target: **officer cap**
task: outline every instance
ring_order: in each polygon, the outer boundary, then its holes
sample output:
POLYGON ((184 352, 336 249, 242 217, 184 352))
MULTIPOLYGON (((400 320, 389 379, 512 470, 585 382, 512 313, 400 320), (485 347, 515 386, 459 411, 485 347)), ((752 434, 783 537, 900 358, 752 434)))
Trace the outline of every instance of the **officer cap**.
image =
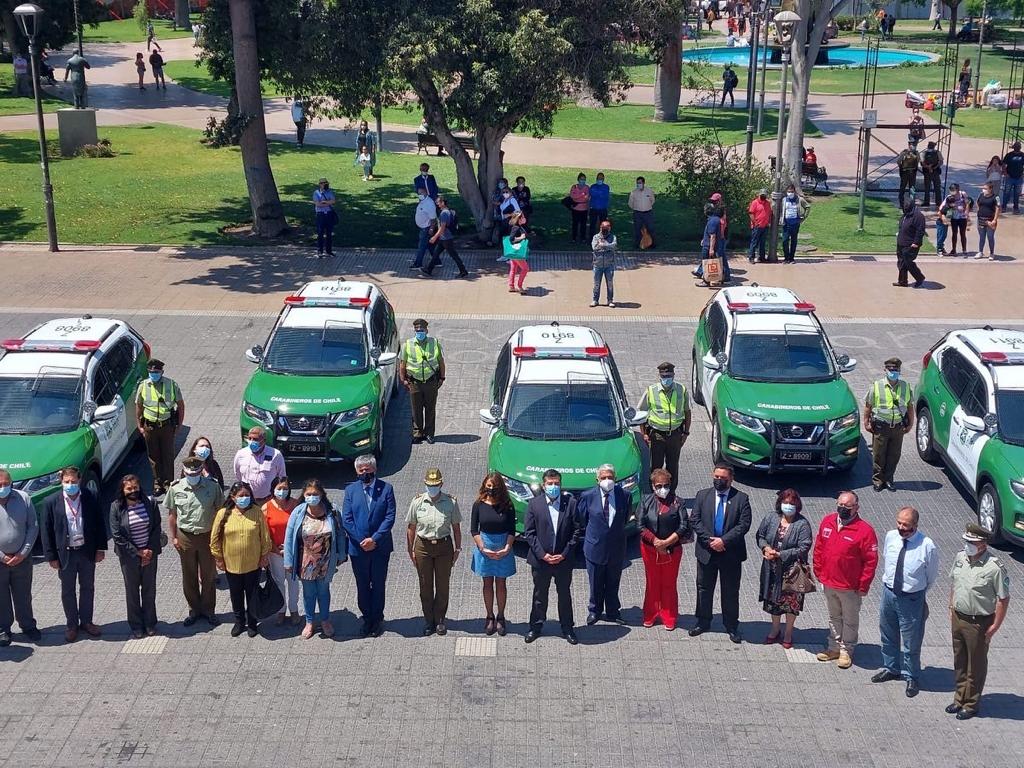
POLYGON ((190 456, 183 461, 183 467, 187 473, 195 474, 201 471, 203 467, 203 461, 199 458, 194 456, 190 456))
POLYGON ((440 468, 432 467, 426 470, 424 479, 425 485, 442 485, 442 474, 440 468))
POLYGON ((674 373, 675 368, 673 363, 667 362, 662 362, 657 366, 657 370, 661 373, 674 373))
POLYGON ((962 537, 964 541, 974 543, 986 543, 990 540, 990 536, 989 532, 976 523, 968 523, 965 528, 965 532, 962 537))
POLYGON ((148 366, 148 370, 153 371, 163 371, 164 367, 164 362, 158 359, 153 359, 149 360, 148 366))
POLYGON ((424 329, 428 327, 428 321, 422 318, 418 318, 413 321, 413 327, 418 329, 419 327, 424 329))
POLYGON ((896 369, 900 369, 902 365, 901 359, 897 357, 891 357, 884 362, 884 367, 889 368, 891 367, 896 369))

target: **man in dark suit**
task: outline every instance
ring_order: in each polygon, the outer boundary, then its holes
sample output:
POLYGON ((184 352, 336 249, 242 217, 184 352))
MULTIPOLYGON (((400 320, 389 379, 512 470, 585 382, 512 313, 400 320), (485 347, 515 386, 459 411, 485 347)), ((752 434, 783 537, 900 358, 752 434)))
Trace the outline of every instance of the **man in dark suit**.
POLYGON ((718 464, 713 471, 713 488, 703 489, 696 494, 691 519, 695 534, 695 552, 698 562, 696 578, 697 595, 696 612, 697 625, 688 631, 690 636, 697 636, 708 630, 712 619, 714 593, 717 580, 721 578, 721 607, 724 626, 732 642, 740 644, 739 623, 739 595, 742 565, 747 556, 744 537, 751 526, 752 513, 748 496, 732 487, 734 475, 732 467, 725 464, 718 464))
POLYGON ((433 200, 437 198, 439 191, 437 183, 433 174, 429 173, 430 165, 423 162, 420 166, 420 174, 413 179, 413 188, 417 189, 421 187, 425 189, 428 197, 433 200))
POLYGON ((541 635, 547 612, 550 583, 554 578, 557 594, 559 620, 563 636, 572 646, 577 644, 574 626, 571 587, 574 554, 580 534, 576 512, 576 503, 570 494, 560 492, 561 474, 550 468, 543 475, 543 494, 531 499, 526 510, 523 536, 528 545, 527 563, 532 567, 534 585, 529 631, 525 638, 525 643, 531 643, 541 635))
POLYGON ((584 530, 584 552, 590 589, 587 624, 592 625, 600 619, 603 613, 608 621, 625 624, 620 614, 619 586, 625 559, 626 540, 625 527, 631 511, 631 497, 615 483, 615 468, 610 464, 603 464, 597 472, 597 486, 581 494, 577 508, 577 515, 584 530))
POLYGON ((97 498, 88 490, 80 487, 81 477, 78 467, 67 467, 59 471, 62 489, 51 495, 44 503, 41 528, 43 556, 58 573, 61 584, 61 597, 66 619, 65 640, 70 643, 77 639, 79 628, 95 638, 101 634, 101 630, 93 621, 95 566, 104 559, 108 538, 106 522, 97 498))
POLYGON ((356 457, 355 466, 359 479, 346 488, 343 502, 342 521, 348 536, 348 550, 357 586, 357 601, 363 620, 360 635, 379 637, 383 632, 386 581, 390 557, 393 550, 392 530, 396 517, 396 503, 392 485, 375 477, 376 461, 372 455, 356 457))

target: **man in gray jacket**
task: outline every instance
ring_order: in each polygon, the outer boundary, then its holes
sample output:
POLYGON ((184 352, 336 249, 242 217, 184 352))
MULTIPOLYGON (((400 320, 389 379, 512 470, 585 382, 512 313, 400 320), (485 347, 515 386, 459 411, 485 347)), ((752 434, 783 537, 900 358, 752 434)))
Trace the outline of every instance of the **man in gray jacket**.
POLYGON ((11 645, 11 628, 16 617, 23 633, 30 641, 37 642, 42 638, 33 614, 31 601, 32 585, 32 566, 30 555, 38 535, 37 514, 27 493, 14 489, 11 476, 7 470, 0 468, 0 648, 11 645))
POLYGON ((613 280, 615 268, 615 255, 617 248, 617 241, 615 235, 611 231, 611 223, 607 220, 600 222, 600 231, 593 236, 592 240, 593 262, 593 295, 590 307, 597 307, 600 295, 602 277, 605 281, 608 307, 614 308, 613 293, 613 280))

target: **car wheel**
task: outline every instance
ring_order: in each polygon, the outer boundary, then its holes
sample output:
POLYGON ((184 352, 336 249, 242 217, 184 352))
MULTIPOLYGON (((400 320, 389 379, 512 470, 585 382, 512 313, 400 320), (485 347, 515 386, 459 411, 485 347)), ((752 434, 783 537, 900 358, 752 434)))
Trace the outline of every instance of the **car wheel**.
POLYGON ((98 500, 100 499, 101 488, 101 484, 98 476, 94 469, 91 468, 83 474, 81 481, 81 487, 87 490, 98 500))
POLYGON ((692 364, 691 369, 691 397, 694 403, 698 405, 704 405, 705 403, 700 387, 700 383, 699 370, 696 356, 694 351, 691 357, 692 364))
POLYGON ((978 496, 977 507, 977 513, 980 526, 990 533, 990 543, 994 544, 1002 541, 1002 522, 1001 507, 998 495, 992 483, 987 483, 982 487, 978 496))
POLYGON ((712 412, 711 419, 712 425, 711 442, 712 464, 722 463, 724 460, 721 449, 721 437, 717 414, 712 412))
POLYGON ((383 424, 382 422, 378 430, 373 452, 374 457, 379 461, 381 459, 383 451, 383 424))
POLYGON ((398 394, 398 380, 397 375, 392 377, 390 393, 389 395, 390 399, 396 398, 398 394))
POLYGON ((917 412, 916 435, 916 441, 919 457, 924 461, 928 463, 936 463, 938 458, 933 441, 933 427, 929 409, 923 407, 917 412))

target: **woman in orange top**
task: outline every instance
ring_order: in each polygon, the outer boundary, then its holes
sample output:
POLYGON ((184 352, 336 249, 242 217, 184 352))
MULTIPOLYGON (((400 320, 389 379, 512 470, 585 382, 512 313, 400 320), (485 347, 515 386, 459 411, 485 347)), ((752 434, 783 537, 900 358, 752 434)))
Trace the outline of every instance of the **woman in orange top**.
MULTIPOLYGON (((297 504, 297 500, 291 497, 290 481, 285 476, 274 479, 271 499, 263 505, 262 510, 266 518, 273 547, 269 560, 269 567, 271 575, 286 600, 285 604, 290 613, 293 625, 304 621, 298 610, 298 603, 300 587, 298 580, 295 576, 286 574, 283 562, 283 550, 286 528, 292 511, 297 504)), ((277 614, 276 624, 280 625, 285 623, 285 610, 277 614)))

